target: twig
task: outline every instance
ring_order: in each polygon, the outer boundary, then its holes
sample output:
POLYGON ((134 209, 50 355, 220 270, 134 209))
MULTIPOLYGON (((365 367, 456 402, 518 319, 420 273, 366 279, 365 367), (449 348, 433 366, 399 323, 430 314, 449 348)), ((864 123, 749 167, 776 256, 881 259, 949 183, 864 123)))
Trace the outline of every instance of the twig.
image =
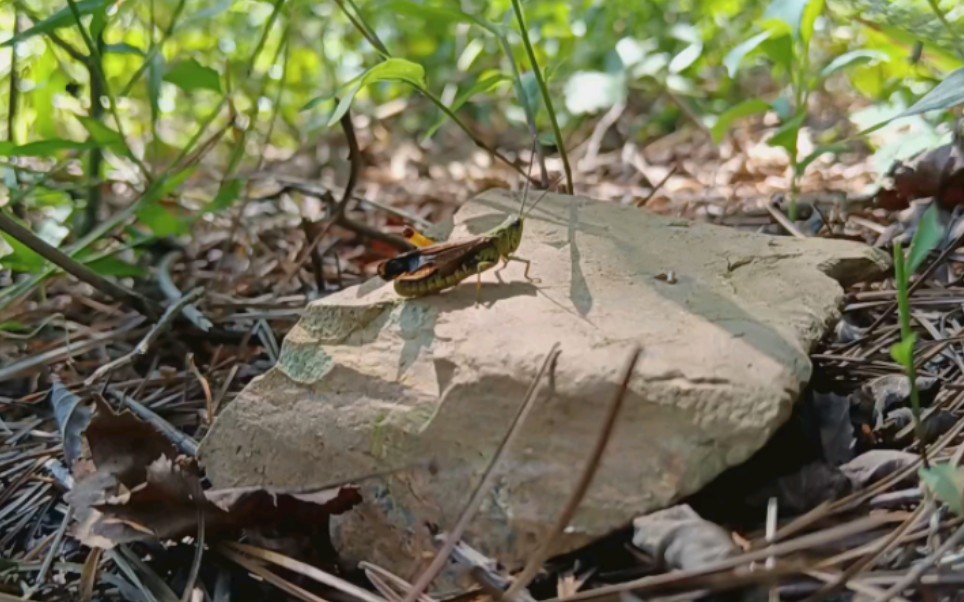
POLYGON ((928 569, 938 562, 943 555, 960 544, 964 539, 964 526, 960 526, 953 535, 944 542, 934 553, 920 561, 911 568, 904 577, 893 585, 879 597, 875 598, 874 602, 886 602, 908 588, 913 586, 928 569))
POLYGON ((843 587, 847 586, 851 579, 867 567, 871 567, 886 553, 899 544, 901 538, 908 529, 916 523, 918 518, 923 514, 927 505, 921 504, 910 517, 885 537, 881 539, 879 544, 873 552, 850 566, 833 580, 829 581, 803 602, 818 602, 825 599, 843 587))
POLYGON ((80 280, 90 285, 113 299, 125 303, 150 319, 155 320, 162 312, 158 304, 137 292, 108 280, 35 235, 0 209, 0 229, 39 255, 80 280))
POLYGON ((262 563, 257 562, 222 545, 218 550, 220 554, 233 561, 254 575, 275 586, 293 597, 310 602, 329 602, 326 599, 311 593, 304 589, 288 581, 279 575, 269 570, 262 563))
POLYGON ((616 424, 616 419, 623 404, 629 384, 641 352, 638 347, 632 351, 618 389, 610 404, 601 429, 594 446, 590 453, 581 475, 563 511, 545 537, 540 547, 531 555, 524 568, 505 593, 505 599, 513 600, 533 579, 552 550, 552 545, 560 533, 568 526, 592 482, 616 424))
POLYGON ((305 576, 315 581, 365 602, 386 602, 382 599, 336 576, 310 565, 273 551, 245 544, 233 542, 225 542, 218 546, 220 553, 229 552, 242 553, 254 558, 272 563, 305 576))
POLYGON ((643 207, 652 199, 665 184, 678 170, 679 166, 678 164, 674 164, 667 174, 656 184, 647 196, 635 203, 635 207, 643 207))
MULTIPOLYGON (((163 257, 158 267, 158 286, 169 302, 174 303, 183 298, 183 294, 174 282, 171 273, 172 263, 183 254, 179 251, 172 251, 163 257)), ((208 332, 213 326, 212 321, 193 305, 189 303, 182 308, 182 313, 185 318, 204 332, 208 332)))
MULTIPOLYGON (((340 123, 347 140, 349 148, 350 168, 349 178, 341 198, 338 202, 324 227, 310 240, 308 246, 302 250, 300 257, 295 261, 293 267, 289 269, 278 286, 281 287, 287 284, 294 275, 298 273, 309 258, 313 258, 316 249, 325 236, 334 226, 345 222, 347 206, 352 197, 359 177, 361 166, 361 156, 349 110, 340 118, 340 123)), ((323 281, 319 281, 319 290, 323 290, 323 281)), ((320 265, 320 257, 315 263, 320 265)), ((330 199, 330 193, 325 195, 330 199)))
POLYGON ((109 386, 106 393, 122 403, 141 419, 149 423, 163 435, 183 453, 191 457, 196 457, 199 446, 198 442, 181 430, 176 428, 163 418, 136 400, 116 390, 113 386, 109 386))
POLYGON ((35 587, 39 587, 45 582, 52 563, 59 550, 68 526, 73 515, 73 506, 68 506, 65 511, 62 522, 56 533, 54 538, 46 555, 36 578, 35 587))
POLYGON ((538 386, 549 366, 554 363, 559 354, 559 346, 557 342, 551 348, 525 396, 512 422, 494 454, 482 477, 445 542, 430 564, 421 574, 402 602, 415 602, 421 593, 425 591, 441 570, 473 517, 494 483, 497 468, 511 442, 515 439, 530 411, 534 403, 538 386))
POLYGON ((138 315, 134 320, 126 323, 109 332, 81 341, 74 342, 24 359, 11 364, 0 367, 0 382, 6 382, 55 362, 61 361, 77 354, 85 353, 114 340, 120 339, 142 324, 145 319, 138 315))
POLYGON ((187 294, 169 307, 158 321, 148 332, 130 353, 124 355, 100 367, 84 381, 85 386, 89 386, 107 373, 131 362, 136 356, 146 354, 150 346, 162 333, 168 329, 186 305, 201 297, 204 291, 203 287, 198 287, 187 294))
POLYGON ((791 220, 778 209, 769 203, 766 203, 765 207, 775 221, 779 223, 788 233, 797 238, 803 239, 807 238, 791 220))
POLYGON ((195 554, 193 558, 188 578, 181 596, 181 602, 189 602, 192 598, 192 594, 198 577, 203 555, 205 543, 205 514, 202 508, 201 501, 204 497, 201 489, 200 482, 195 480, 191 482, 194 490, 193 498, 196 506, 197 524, 197 536, 195 542, 195 554))
MULTIPOLYGON (((685 581, 724 572, 751 562, 763 560, 771 556, 777 557, 808 549, 867 531, 888 521, 883 516, 875 515, 859 519, 831 528, 768 547, 718 561, 698 569, 681 571, 642 578, 616 585, 609 585, 586 591, 565 598, 565 602, 575 602, 585 600, 592 600, 628 592, 645 593, 685 581)), ((564 602, 559 598, 553 598, 543 602, 564 602)))

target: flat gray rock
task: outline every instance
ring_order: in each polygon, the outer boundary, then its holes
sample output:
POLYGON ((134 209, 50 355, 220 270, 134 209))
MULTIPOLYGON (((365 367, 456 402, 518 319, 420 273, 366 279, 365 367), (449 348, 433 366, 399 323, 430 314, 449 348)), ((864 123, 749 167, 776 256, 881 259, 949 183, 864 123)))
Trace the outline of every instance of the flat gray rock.
MULTIPOLYGON (((399 300, 391 285, 376 279, 312 303, 286 339, 278 366, 251 383, 219 417, 200 450, 208 474, 217 486, 313 486, 436 459, 438 470, 408 469, 363 483, 362 507, 333 520, 333 541, 347 559, 372 561, 410 579, 435 551, 427 523, 445 531, 453 526, 551 346, 558 341, 562 352, 517 443, 506 457, 496 485, 465 537, 472 546, 515 569, 533 551, 570 496, 633 344, 644 349, 617 427, 589 493, 555 552, 562 553, 632 521, 633 517, 671 505, 758 450, 785 419, 811 372, 808 351, 836 320, 845 284, 875 277, 889 264, 884 253, 852 242, 768 236, 656 216, 642 210, 578 197, 547 195, 530 216, 519 255, 531 260, 535 284, 522 279, 523 265, 511 262, 500 285, 492 271, 483 275, 482 305, 476 307, 474 279, 440 295, 414 300, 399 300)), ((493 189, 466 204, 456 215, 453 239, 490 228, 518 209, 516 197, 493 189)))

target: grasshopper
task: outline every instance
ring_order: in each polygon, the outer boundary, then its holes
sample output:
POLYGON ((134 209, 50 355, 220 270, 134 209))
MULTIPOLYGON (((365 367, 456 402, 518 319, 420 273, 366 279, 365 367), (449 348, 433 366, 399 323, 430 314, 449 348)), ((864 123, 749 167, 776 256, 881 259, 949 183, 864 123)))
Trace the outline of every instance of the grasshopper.
POLYGON ((545 190, 525 213, 525 199, 528 186, 528 180, 518 215, 509 217, 499 226, 483 234, 469 239, 442 243, 438 243, 408 228, 405 235, 417 248, 384 261, 378 267, 378 273, 381 278, 394 281, 394 289, 401 297, 412 298, 435 294, 455 286, 471 276, 476 276, 476 305, 480 299, 482 273, 503 262, 503 266, 496 270, 497 274, 507 267, 510 260, 526 264, 524 277, 531 282, 539 281, 529 277, 530 261, 515 255, 522 240, 524 220, 549 190, 545 190))

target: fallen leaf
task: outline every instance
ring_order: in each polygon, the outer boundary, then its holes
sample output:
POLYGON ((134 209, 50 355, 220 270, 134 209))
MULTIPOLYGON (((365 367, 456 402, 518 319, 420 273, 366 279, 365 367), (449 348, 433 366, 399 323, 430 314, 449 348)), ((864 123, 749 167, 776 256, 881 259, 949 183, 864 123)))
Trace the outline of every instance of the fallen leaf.
POLYGON ((876 449, 868 451, 858 456, 849 462, 839 467, 841 472, 849 479, 855 489, 859 489, 875 482, 891 474, 899 471, 915 463, 920 457, 915 454, 899 450, 876 449))
POLYGON ((667 568, 683 570, 695 570, 740 553, 740 549, 734 543, 729 533, 721 527, 700 517, 689 505, 683 504, 638 517, 633 521, 634 533, 632 541, 635 546, 654 558, 659 563, 667 568))

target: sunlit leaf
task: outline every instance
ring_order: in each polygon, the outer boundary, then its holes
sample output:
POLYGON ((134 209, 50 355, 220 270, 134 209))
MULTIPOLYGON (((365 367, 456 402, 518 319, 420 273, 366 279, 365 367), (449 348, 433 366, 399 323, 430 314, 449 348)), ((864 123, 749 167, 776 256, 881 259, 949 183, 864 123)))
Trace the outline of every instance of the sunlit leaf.
POLYGON ((720 115, 717 121, 711 129, 712 136, 715 143, 719 144, 727 134, 732 124, 743 118, 764 113, 772 109, 770 104, 760 99, 756 98, 744 101, 732 107, 720 115))
POLYGON ((775 19, 782 21, 791 27, 795 33, 800 33, 803 25, 804 15, 808 4, 812 0, 773 0, 766 10, 763 16, 764 20, 775 19))
POLYGON ((168 67, 163 77, 164 81, 174 84, 186 92, 191 92, 199 90, 208 90, 219 93, 222 91, 219 73, 212 68, 203 66, 195 59, 186 59, 168 67))
POLYGON ((905 368, 913 364, 913 354, 916 343, 916 335, 912 334, 910 336, 894 344, 890 349, 891 357, 899 364, 905 368))
POLYGON ((425 69, 419 64, 401 58, 390 58, 376 65, 365 72, 340 101, 327 123, 329 127, 337 123, 348 110, 355 96, 363 86, 378 82, 397 81, 408 83, 417 88, 426 88, 425 69))
MULTIPOLYGON (((577 72, 571 76, 564 89, 566 109, 574 115, 599 112, 608 109, 622 101, 626 94, 626 85, 622 74, 615 74, 600 72, 577 72)), ((535 102, 540 102, 537 95, 535 102)))
POLYGON ((673 57, 668 66, 669 73, 679 73, 691 66, 701 56, 703 48, 703 44, 698 42, 691 44, 675 56, 673 57))
POLYGON ((923 214, 918 224, 912 241, 907 263, 907 269, 908 277, 916 272, 925 260, 929 253, 938 246, 944 235, 943 227, 940 223, 937 206, 933 202, 923 214))
POLYGON ((925 468, 920 468, 919 475, 922 483, 928 487, 940 501, 944 502, 950 510, 959 516, 964 516, 964 469, 956 467, 950 463, 944 463, 925 468))
MULTIPOLYGON (((46 34, 61 28, 75 25, 75 18, 70 6, 65 6, 49 17, 40 21, 17 35, 5 40, 0 46, 6 47, 23 41, 40 34, 46 34)), ((90 15, 112 4, 116 0, 81 0, 75 3, 77 12, 82 16, 90 15)))
POLYGON ((726 67, 729 77, 733 78, 738 71, 740 65, 746 56, 756 49, 762 43, 770 37, 771 31, 764 31, 752 37, 733 48, 723 59, 723 65, 726 67))
POLYGON ((800 25, 800 37, 804 45, 804 48, 808 48, 814 32, 816 21, 825 8, 825 0, 809 0, 803 12, 800 25))
POLYGON ((964 103, 964 67, 953 72, 908 109, 899 114, 896 118, 909 116, 937 110, 945 110, 964 103))
POLYGON ((848 67, 878 61, 888 61, 889 57, 885 53, 873 50, 854 50, 838 56, 820 71, 820 78, 827 78, 836 73, 848 67))

